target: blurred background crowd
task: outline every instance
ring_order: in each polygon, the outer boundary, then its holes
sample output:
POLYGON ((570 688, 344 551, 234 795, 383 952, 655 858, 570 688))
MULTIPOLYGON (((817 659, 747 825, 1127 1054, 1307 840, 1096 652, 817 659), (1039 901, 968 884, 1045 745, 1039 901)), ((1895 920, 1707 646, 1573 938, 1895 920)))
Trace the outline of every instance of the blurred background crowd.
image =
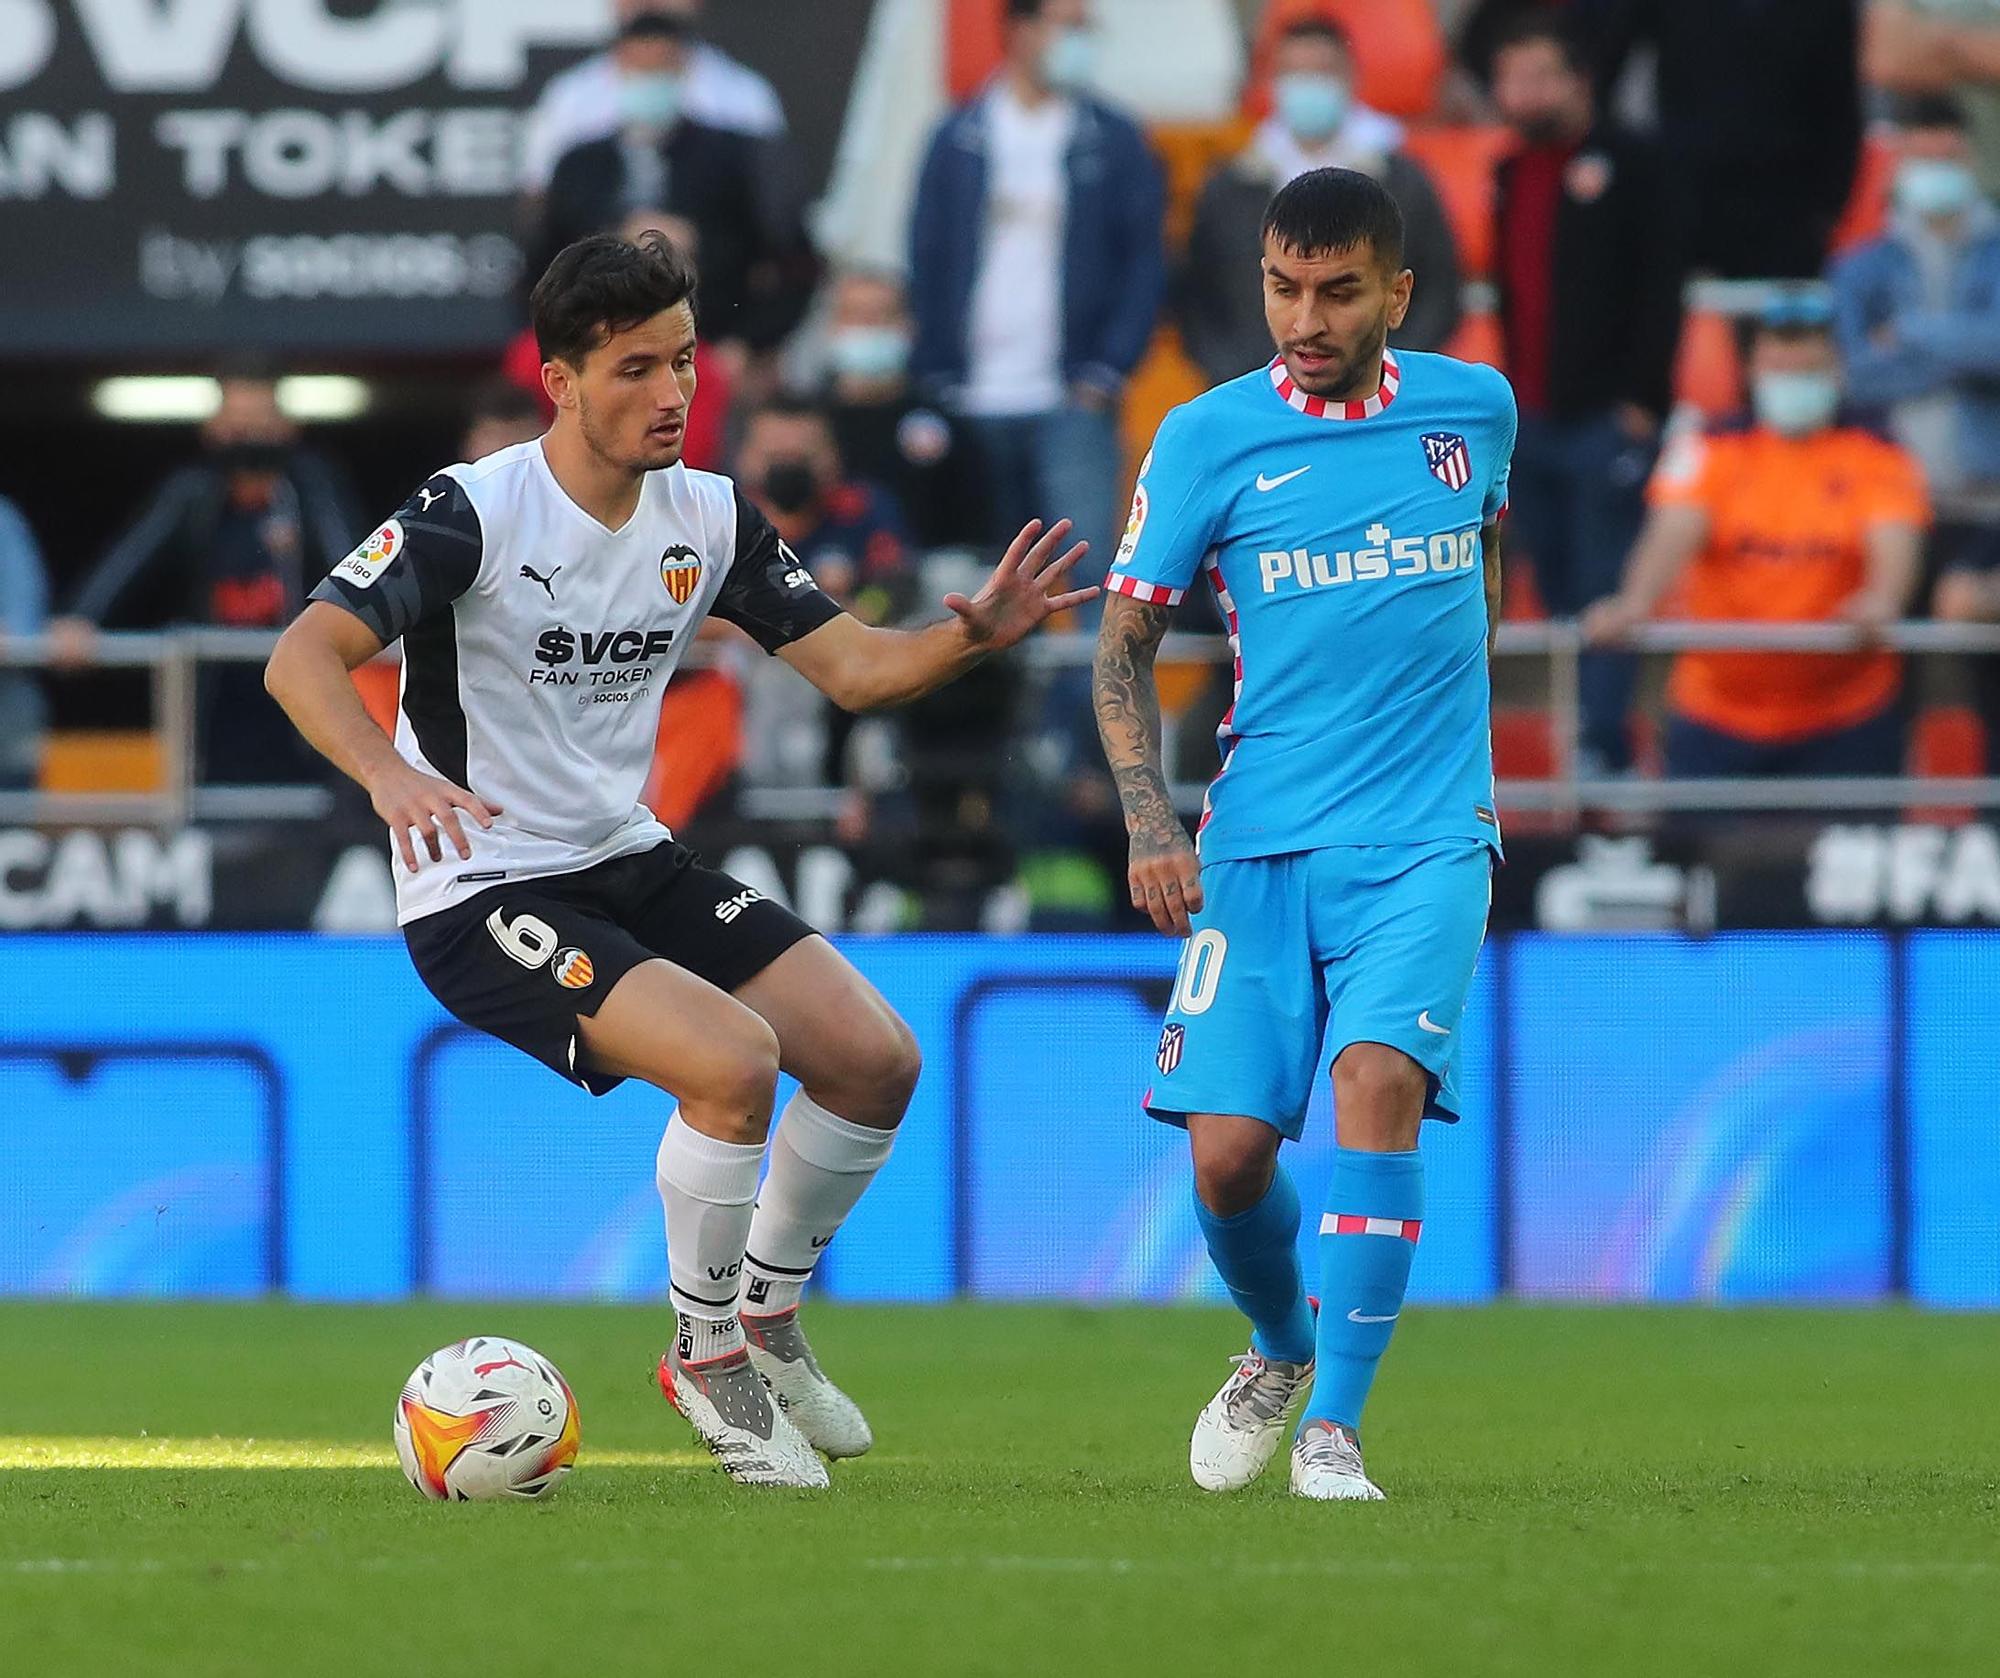
MULTIPOLYGON (((793 119, 814 67, 776 40, 787 8, 759 5, 750 31, 725 0, 615 0, 602 42, 554 57, 521 133, 512 340, 434 360, 317 354, 308 365, 216 338, 185 423, 94 432, 83 468, 54 471, 16 422, 0 460, 0 637, 47 660, 0 673, 0 787, 143 788, 149 719, 143 683, 84 683, 118 630, 282 627, 321 575, 437 465, 539 435, 548 412, 519 300, 554 250, 592 230, 659 228, 698 256, 703 340, 688 464, 733 474, 832 593, 872 621, 925 619, 1029 517, 1071 517, 1103 573, 1140 453, 1168 406, 1267 362, 1256 239, 1268 196, 1300 172, 1333 163, 1378 175, 1403 208, 1417 292, 1397 344, 1492 362, 1511 376, 1522 414, 1508 533, 1507 619, 1580 625, 1575 740, 1562 739, 1537 662, 1505 659, 1496 677, 1496 750, 1501 780, 1983 774, 2000 742, 2000 656, 1908 660, 1887 643, 1904 620, 2000 621, 2000 0, 880 0, 834 122, 793 119), (1849 651, 1690 650, 1657 667, 1628 648, 1634 629, 1656 619, 1851 626, 1849 651), (374 408, 345 415, 300 395, 330 369, 374 377, 374 408)), ((855 722, 720 625, 668 693, 651 796, 664 819, 696 832, 811 825, 905 893, 903 914, 934 924, 1123 925, 1124 833, 1089 723, 1086 614, 1033 656, 995 664, 907 712, 855 722)), ((195 779, 256 787, 324 779, 262 693, 254 664, 202 669, 195 779)), ((1173 772, 1197 805, 1228 685, 1209 647, 1163 664, 1173 772)), ((381 715, 394 705, 390 667, 362 674, 381 715)), ((1190 598, 1181 628, 1212 635, 1212 607, 1190 598)))

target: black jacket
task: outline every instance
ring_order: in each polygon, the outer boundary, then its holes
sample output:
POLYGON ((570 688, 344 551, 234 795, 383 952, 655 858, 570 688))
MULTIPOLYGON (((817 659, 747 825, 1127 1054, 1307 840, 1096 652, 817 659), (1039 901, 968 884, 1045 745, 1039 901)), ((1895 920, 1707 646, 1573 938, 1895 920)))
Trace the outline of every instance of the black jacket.
POLYGON ((680 122, 661 143, 664 192, 644 195, 664 202, 634 202, 623 138, 615 135, 576 146, 557 161, 544 201, 540 227, 532 243, 531 279, 568 243, 615 226, 635 209, 663 210, 694 222, 700 236, 698 308, 705 337, 744 340, 758 350, 775 346, 799 323, 817 279, 817 262, 803 226, 802 203, 785 141, 759 139, 693 122, 680 122))
MULTIPOLYGON (((1556 218, 1556 248, 1551 265, 1548 412, 1558 418, 1583 417, 1629 401, 1659 417, 1670 407, 1672 368, 1679 336, 1683 271, 1672 217, 1662 214, 1660 153, 1647 141, 1606 122, 1592 131, 1566 170, 1556 218)), ((1523 235, 1513 211, 1519 163, 1511 158, 1501 162, 1496 179, 1497 283, 1503 327, 1510 314, 1504 253, 1510 239, 1523 235)))
POLYGON ((1816 277, 1856 175, 1863 131, 1858 62, 1858 0, 1579 0, 1575 16, 1591 44, 1601 87, 1610 89, 1636 47, 1654 48, 1660 145, 1671 162, 1670 196, 1685 226, 1684 241, 1690 265, 1731 278, 1816 277))
MULTIPOLYGON (((1278 184, 1255 148, 1218 166, 1203 184, 1184 260, 1176 274, 1171 298, 1187 352, 1214 384, 1263 366, 1274 353, 1263 310, 1260 246, 1262 219, 1278 184)), ((1421 352, 1442 350, 1459 322, 1461 278, 1455 242, 1436 192, 1421 165, 1396 152, 1385 159, 1381 181, 1402 212, 1405 226, 1404 265, 1414 271, 1415 285, 1409 314, 1391 342, 1421 352)))

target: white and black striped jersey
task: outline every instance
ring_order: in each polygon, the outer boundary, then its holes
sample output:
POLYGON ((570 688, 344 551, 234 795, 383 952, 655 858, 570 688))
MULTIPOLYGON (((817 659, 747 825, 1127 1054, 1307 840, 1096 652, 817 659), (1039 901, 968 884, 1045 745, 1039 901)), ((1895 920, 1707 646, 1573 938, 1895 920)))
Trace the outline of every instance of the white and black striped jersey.
POLYGON ((558 486, 538 441, 440 472, 330 574, 311 596, 354 612, 387 644, 402 638, 403 663, 395 744, 406 762, 465 787, 503 810, 489 831, 465 822, 474 857, 466 862, 447 842, 442 861, 396 871, 399 923, 414 921, 499 882, 573 872, 662 841, 671 835, 638 800, 653 760, 663 687, 708 613, 740 625, 770 653, 826 623, 841 612, 729 479, 676 466, 646 475, 634 516, 614 532, 585 512, 558 486))

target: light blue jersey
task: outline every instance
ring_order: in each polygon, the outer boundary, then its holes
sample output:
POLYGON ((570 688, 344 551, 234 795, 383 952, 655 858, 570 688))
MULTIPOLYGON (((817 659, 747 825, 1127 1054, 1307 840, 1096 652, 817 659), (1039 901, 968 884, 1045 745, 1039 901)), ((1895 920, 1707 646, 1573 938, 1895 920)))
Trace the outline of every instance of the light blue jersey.
POLYGON ((1220 733, 1223 761, 1203 815, 1199 843, 1203 863, 1273 856, 1333 846, 1396 846, 1463 837, 1500 849, 1493 794, 1481 528, 1503 510, 1517 422, 1511 387, 1496 370, 1429 353, 1389 352, 1380 393, 1364 402, 1329 403, 1296 390, 1280 363, 1217 387, 1167 415, 1145 464, 1108 586, 1144 600, 1173 604, 1204 570, 1227 622, 1236 658, 1234 703, 1220 733))

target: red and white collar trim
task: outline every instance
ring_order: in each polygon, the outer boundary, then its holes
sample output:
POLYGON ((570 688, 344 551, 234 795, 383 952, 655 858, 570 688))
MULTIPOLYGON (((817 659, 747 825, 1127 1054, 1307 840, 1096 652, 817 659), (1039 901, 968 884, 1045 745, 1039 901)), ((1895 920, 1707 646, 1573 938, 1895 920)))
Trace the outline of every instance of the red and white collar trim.
POLYGON ((1364 400, 1340 402, 1306 394, 1297 387, 1288 374, 1281 356, 1273 359, 1269 369, 1271 381, 1278 394, 1291 407, 1312 417, 1339 420, 1360 420, 1378 415, 1393 402, 1400 383, 1400 368, 1393 351, 1385 347, 1380 388, 1376 394, 1364 400))

